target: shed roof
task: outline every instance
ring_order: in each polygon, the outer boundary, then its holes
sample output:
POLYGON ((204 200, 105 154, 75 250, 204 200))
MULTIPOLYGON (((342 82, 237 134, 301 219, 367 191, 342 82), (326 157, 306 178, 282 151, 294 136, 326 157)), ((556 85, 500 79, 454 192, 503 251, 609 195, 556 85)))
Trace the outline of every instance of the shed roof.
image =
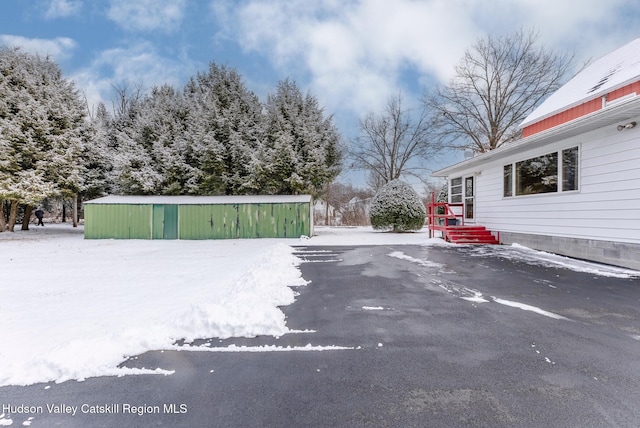
POLYGON ((593 62, 550 96, 522 122, 521 127, 525 127, 558 113, 604 95, 624 86, 637 81, 640 75, 640 37, 593 62))
POLYGON ((231 204, 284 203, 307 203, 311 202, 311 195, 258 195, 236 196, 123 196, 112 195, 85 202, 83 204, 133 204, 137 205, 154 204, 198 205, 218 205, 231 204))

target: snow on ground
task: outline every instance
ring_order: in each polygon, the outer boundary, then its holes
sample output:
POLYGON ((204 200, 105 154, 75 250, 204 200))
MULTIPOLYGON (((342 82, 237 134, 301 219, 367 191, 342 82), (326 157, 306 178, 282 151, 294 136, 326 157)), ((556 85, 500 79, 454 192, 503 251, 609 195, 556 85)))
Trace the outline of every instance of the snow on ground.
POLYGON ((416 232, 400 233, 396 233, 381 231, 375 231, 370 227, 332 227, 316 226, 314 229, 314 237, 310 239, 301 239, 299 244, 313 246, 342 246, 365 245, 455 245, 446 242, 439 238, 429 238, 426 228, 416 232))
POLYGON ((500 304, 521 309, 526 311, 530 311, 541 315, 556 319, 563 320, 568 320, 568 318, 562 316, 542 309, 537 307, 521 303, 503 299, 495 297, 492 297, 493 301, 500 304))
MULTIPOLYGON (((277 352, 313 352, 333 350, 345 350, 360 349, 355 347, 349 347, 332 345, 328 346, 316 346, 309 344, 302 346, 289 346, 285 347, 272 345, 254 346, 242 346, 230 345, 226 347, 205 347, 207 346, 192 347, 187 350, 192 351, 209 352, 220 353, 238 353, 245 352, 254 353, 277 352)), ((178 351, 184 350, 186 348, 179 346, 175 346, 174 349, 178 351)))
POLYGON ((596 275, 617 278, 640 278, 640 272, 635 270, 575 259, 542 251, 535 250, 518 244, 513 244, 510 246, 478 246, 473 248, 473 255, 482 256, 496 256, 541 266, 557 268, 564 268, 578 272, 588 273, 596 275))
MULTIPOLYGON (((297 266, 300 262, 291 246, 353 245, 450 245, 439 239, 429 239, 427 232, 397 234, 374 231, 370 228, 345 228, 317 227, 315 237, 296 239, 211 240, 200 241, 83 240, 83 228, 49 224, 40 228, 32 226, 30 231, 0 234, 0 323, 3 332, 0 348, 0 385, 26 385, 40 382, 78 380, 96 376, 156 373, 171 374, 161 368, 137 369, 118 367, 124 360, 149 350, 179 349, 175 343, 179 339, 250 337, 261 335, 279 336, 290 333, 306 333, 288 330, 281 306, 291 304, 295 299, 295 287, 306 284, 297 266)), ((516 247, 505 247, 500 250, 472 250, 487 255, 515 254, 524 261, 548 260, 550 255, 516 247)), ((633 272, 562 258, 562 267, 599 274, 613 273, 629 275, 633 272)), ((221 352, 260 352, 337 349, 353 349, 339 346, 319 347, 309 346, 301 348, 231 348, 221 352)), ((437 264, 412 258, 397 250, 388 255, 434 269, 440 268, 437 264)), ((474 290, 462 290, 461 296, 478 301, 483 296, 474 290)), ((362 308, 366 310, 379 310, 378 306, 362 308)))
POLYGON ((434 262, 427 260, 418 259, 407 255, 400 251, 395 251, 388 254, 389 257, 397 258, 402 260, 406 260, 411 262, 416 263, 422 266, 436 268, 442 268, 443 266, 442 264, 434 262))
POLYGON ((92 240, 83 240, 82 230, 48 226, 33 231, 0 234, 0 323, 3 332, 0 350, 0 385, 24 385, 39 382, 79 379, 96 376, 147 373, 168 373, 161 370, 139 370, 117 367, 125 358, 153 349, 170 349, 176 339, 184 338, 189 341, 199 338, 268 335, 278 336, 288 333, 284 314, 277 306, 292 304, 296 296, 290 286, 304 285, 292 248, 279 240, 195 241, 92 240))

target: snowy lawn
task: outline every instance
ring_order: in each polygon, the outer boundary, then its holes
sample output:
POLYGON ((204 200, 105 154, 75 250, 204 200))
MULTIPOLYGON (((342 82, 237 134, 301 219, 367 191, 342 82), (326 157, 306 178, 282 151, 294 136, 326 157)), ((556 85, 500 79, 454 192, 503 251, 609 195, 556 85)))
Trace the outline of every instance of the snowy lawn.
POLYGON ((288 286, 305 285, 290 246, 276 240, 199 241, 83 240, 82 229, 75 231, 64 227, 48 225, 32 231, 0 234, 0 322, 3 334, 3 343, 0 349, 0 385, 23 385, 47 381, 61 381, 106 375, 131 374, 131 369, 116 367, 127 357, 150 350, 170 348, 176 339, 192 340, 197 338, 268 335, 280 336, 288 332, 284 314, 277 307, 294 302, 294 291, 288 286))
MULTIPOLYGON (((289 333, 281 306, 293 303, 295 299, 294 287, 306 285, 297 266, 301 261, 293 255, 292 245, 449 245, 438 239, 429 239, 426 232, 398 234, 375 232, 370 228, 317 228, 314 238, 290 239, 219 240, 194 241, 84 240, 82 228, 74 229, 66 225, 48 225, 43 228, 32 227, 30 232, 0 233, 0 323, 3 341, 0 350, 0 385, 26 385, 39 382, 77 380, 98 376, 152 373, 171 374, 161 369, 145 370, 118 367, 126 358, 150 350, 175 349, 177 339, 248 337, 260 335, 280 336, 289 333)), ((517 254, 525 259, 550 261, 546 254, 514 247, 507 247, 487 255, 517 254)), ((561 258, 562 267, 572 267, 571 259, 561 258)), ((586 266, 572 264, 581 270, 586 266)))

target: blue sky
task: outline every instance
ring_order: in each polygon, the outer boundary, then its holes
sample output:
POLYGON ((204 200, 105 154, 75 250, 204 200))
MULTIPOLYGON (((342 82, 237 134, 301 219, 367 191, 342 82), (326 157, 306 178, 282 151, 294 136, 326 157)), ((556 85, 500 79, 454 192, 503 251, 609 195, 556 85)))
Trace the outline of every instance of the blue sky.
MULTIPOLYGON (((478 37, 512 32, 521 28, 539 30, 541 45, 561 52, 574 51, 579 62, 597 58, 640 36, 640 4, 633 0, 181 0, 0 0, 0 44, 20 46, 29 51, 53 57, 67 76, 74 79, 91 104, 101 100, 111 106, 112 85, 138 81, 146 87, 166 83, 181 87, 190 76, 206 69, 210 61, 234 67, 244 76, 247 86, 262 98, 275 88, 276 81, 292 77, 302 89, 310 91, 334 118, 344 137, 353 139, 357 134, 357 119, 367 113, 380 112, 389 96, 402 93, 407 104, 415 106, 424 90, 438 83, 446 83, 465 51, 478 37)), ((435 168, 451 163, 453 156, 436 162, 435 168)))

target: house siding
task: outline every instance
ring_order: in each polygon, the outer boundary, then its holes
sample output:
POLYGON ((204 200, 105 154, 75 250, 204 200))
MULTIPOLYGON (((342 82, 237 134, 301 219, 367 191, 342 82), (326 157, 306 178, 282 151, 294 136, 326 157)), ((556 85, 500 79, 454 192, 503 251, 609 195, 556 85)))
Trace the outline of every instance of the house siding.
POLYGON ((475 174, 476 178, 476 222, 501 233, 502 241, 511 234, 537 235, 595 241, 615 241, 621 243, 640 244, 640 153, 640 129, 636 128, 619 133, 613 125, 584 134, 488 163, 480 169, 463 171, 454 177, 475 174), (508 197, 503 197, 503 165, 571 147, 580 146, 579 191, 508 197))

